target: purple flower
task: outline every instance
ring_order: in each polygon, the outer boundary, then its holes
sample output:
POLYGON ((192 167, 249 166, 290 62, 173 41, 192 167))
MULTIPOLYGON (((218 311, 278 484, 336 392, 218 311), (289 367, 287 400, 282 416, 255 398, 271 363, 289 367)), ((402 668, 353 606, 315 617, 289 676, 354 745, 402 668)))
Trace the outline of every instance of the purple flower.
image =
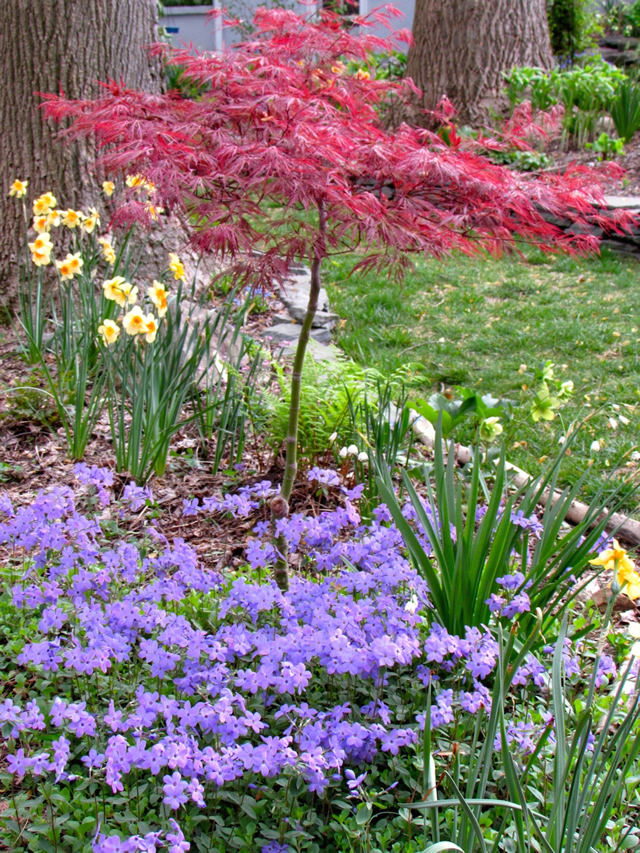
POLYGON ((163 789, 164 795, 163 802, 167 805, 176 810, 188 801, 188 797, 185 793, 188 787, 188 783, 183 780, 180 773, 176 771, 174 773, 163 777, 163 789))

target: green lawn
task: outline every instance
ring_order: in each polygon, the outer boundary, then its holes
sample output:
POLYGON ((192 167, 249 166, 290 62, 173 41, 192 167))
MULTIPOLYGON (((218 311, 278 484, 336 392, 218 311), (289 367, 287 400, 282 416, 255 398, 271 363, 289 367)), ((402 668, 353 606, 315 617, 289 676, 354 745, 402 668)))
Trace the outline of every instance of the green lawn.
MULTIPOLYGON (((618 464, 623 470, 614 479, 634 473, 639 465, 632 454, 638 440, 640 389, 640 265, 609 254, 600 259, 547 258, 531 252, 527 261, 456 258, 447 261, 423 260, 403 282, 375 274, 348 276, 354 259, 338 260, 327 266, 325 277, 332 306, 344 319, 338 331, 338 342, 353 359, 386 372, 412 361, 421 376, 417 396, 459 384, 524 404, 505 433, 509 460, 535 474, 543 460, 557 452, 558 441, 571 421, 589 417, 563 470, 567 481, 573 481, 589 467, 584 497, 591 495, 618 464), (540 366, 548 359, 555 363, 556 377, 574 381, 576 393, 553 422, 533 424, 529 415, 531 392, 522 389, 528 377, 519 371, 521 365, 540 366), (590 450, 595 438, 604 445, 598 454, 590 450), (608 421, 613 417, 619 423, 613 430, 608 421), (618 420, 620 415, 630 420, 628 426, 618 420)), ((627 485, 626 510, 637 516, 638 499, 627 485)))

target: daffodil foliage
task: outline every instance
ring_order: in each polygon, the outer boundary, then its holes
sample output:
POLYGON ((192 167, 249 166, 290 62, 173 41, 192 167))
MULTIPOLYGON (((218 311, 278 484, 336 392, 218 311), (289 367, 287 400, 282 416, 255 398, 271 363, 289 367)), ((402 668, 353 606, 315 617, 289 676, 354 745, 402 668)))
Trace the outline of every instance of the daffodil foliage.
MULTIPOLYGON (((258 9, 251 39, 219 53, 200 54, 156 45, 168 64, 184 67, 184 78, 197 84, 202 94, 192 101, 172 92, 159 95, 129 90, 115 81, 105 84, 103 96, 95 100, 70 100, 61 95, 45 95, 45 115, 72 123, 65 133, 73 138, 95 134, 102 149, 102 164, 110 173, 135 172, 156 187, 158 201, 166 211, 183 215, 196 249, 216 252, 236 276, 261 287, 285 280, 292 265, 302 260, 311 264, 312 286, 308 313, 301 333, 293 372, 292 403, 282 497, 288 500, 296 471, 296 445, 300 372, 319 292, 321 263, 333 254, 358 251, 357 269, 393 269, 400 275, 414 253, 443 256, 455 250, 472 253, 486 249, 496 254, 524 239, 548 249, 591 250, 597 241, 586 233, 567 236, 543 217, 545 211, 583 221, 587 216, 606 226, 593 207, 602 197, 595 175, 577 167, 571 173, 528 178, 491 163, 480 153, 507 143, 526 148, 523 138, 536 130, 525 107, 498 138, 463 139, 456 133, 449 104, 432 117, 432 130, 405 125, 391 130, 382 125, 379 108, 394 98, 404 99, 416 92, 412 82, 375 79, 366 69, 372 54, 390 50, 411 36, 402 30, 385 39, 375 35, 397 12, 387 9, 353 20, 353 27, 345 29, 339 16, 327 11, 309 19, 283 9, 258 9)), ((152 215, 130 187, 130 196, 115 214, 115 222, 152 221, 152 215)))

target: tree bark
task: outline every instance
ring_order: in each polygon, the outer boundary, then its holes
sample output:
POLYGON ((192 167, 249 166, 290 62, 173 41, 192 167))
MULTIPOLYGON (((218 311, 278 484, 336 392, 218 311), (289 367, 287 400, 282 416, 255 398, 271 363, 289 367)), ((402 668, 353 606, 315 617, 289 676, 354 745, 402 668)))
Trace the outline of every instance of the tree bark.
POLYGON ((100 196, 97 176, 92 171, 93 154, 91 145, 78 143, 69 144, 55 138, 61 126, 42 119, 37 92, 58 92, 61 88, 70 98, 90 98, 99 95, 98 81, 123 80, 127 86, 153 92, 159 90, 161 83, 160 64, 149 60, 145 46, 157 40, 157 0, 4 0, 0 5, 0 112, 3 121, 0 137, 1 184, 0 189, 0 296, 12 294, 16 280, 16 259, 25 253, 21 204, 7 195, 10 184, 17 178, 29 181, 27 197, 29 215, 32 199, 51 189, 62 208, 94 205, 100 196))
POLYGON ((553 62, 546 11, 546 0, 416 0, 413 28, 414 43, 408 52, 407 73, 423 92, 421 107, 431 111, 445 94, 458 111, 460 123, 477 123, 486 119, 491 109, 500 105, 499 93, 503 86, 502 72, 511 70, 514 65, 531 65, 549 68, 553 62))

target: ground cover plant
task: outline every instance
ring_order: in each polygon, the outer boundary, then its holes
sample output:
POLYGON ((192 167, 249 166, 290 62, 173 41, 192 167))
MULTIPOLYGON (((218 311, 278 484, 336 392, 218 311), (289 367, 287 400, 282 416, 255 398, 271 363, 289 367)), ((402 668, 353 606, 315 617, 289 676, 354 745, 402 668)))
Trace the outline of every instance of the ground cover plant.
MULTIPOLYGON (((428 397, 435 391, 457 396, 456 385, 512 401, 515 417, 501 419, 509 460, 535 475, 556 450, 572 421, 589 418, 563 465, 563 482, 575 482, 587 467, 584 494, 588 499, 597 493, 604 479, 619 463, 628 474, 637 470, 637 411, 640 383, 639 358, 640 336, 636 296, 637 263, 606 253, 601 258, 545 260, 534 254, 528 260, 508 259, 487 261, 459 258, 419 263, 401 284, 390 288, 388 280, 375 275, 351 276, 348 261, 335 261, 328 286, 334 308, 345 318, 338 331, 339 343, 354 360, 386 372, 412 361, 417 381, 413 397, 428 397), (573 394, 566 399, 552 421, 532 421, 536 372, 548 361, 554 363, 555 376, 562 382, 573 382, 573 394)), ((472 440, 473 432, 464 425, 456 433, 456 440, 472 440)), ((630 495, 625 510, 635 515, 636 501, 630 495)))
MULTIPOLYGON (((287 593, 261 574, 274 556, 264 509, 276 490, 269 481, 184 503, 184 514, 213 519, 227 513, 256 521, 243 573, 226 577, 202 566, 184 540, 166 541, 160 517, 139 536, 126 535, 126 517, 152 499, 149 491, 130 487, 115 501, 111 470, 78 465, 76 490, 58 487, 19 508, 3 498, 0 533, 6 589, 1 598, 3 643, 0 664, 11 693, 0 706, 7 765, 0 776, 10 802, 0 816, 0 838, 10 850, 177 851, 195 850, 330 851, 424 851, 440 838, 468 850, 508 847, 523 829, 514 815, 533 797, 528 819, 559 850, 563 831, 557 809, 561 792, 584 826, 632 847, 637 809, 635 787, 607 783, 631 768, 639 746, 637 693, 628 706, 614 659, 602 649, 611 607, 595 640, 581 640, 585 623, 601 620, 591 611, 576 612, 555 634, 540 631, 523 568, 545 537, 557 538, 578 584, 594 559, 623 590, 640 582, 626 554, 593 530, 588 540, 553 528, 552 514, 527 517, 506 505, 491 525, 493 539, 508 525, 525 549, 491 585, 488 622, 457 634, 446 628, 447 608, 435 608, 424 579, 406 560, 403 539, 383 504, 365 524, 357 513, 360 493, 347 470, 311 469, 308 481, 332 494, 335 508, 312 517, 295 514, 279 523, 291 551, 302 555, 308 570, 294 577, 287 593), (572 753, 559 755, 554 729, 569 697, 567 731, 578 740, 572 753), (600 811, 570 792, 575 789, 604 797, 600 811), (546 770, 554 760, 565 768, 550 787, 546 770), (608 733, 615 718, 626 737, 608 733), (514 788, 513 772, 523 781, 514 788)), ((430 536, 410 502, 402 511, 429 553, 430 536)), ((427 510, 434 533, 446 523, 427 510)), ((634 657, 624 678, 636 678, 634 657)), ((617 648, 621 660, 630 644, 617 648)))

